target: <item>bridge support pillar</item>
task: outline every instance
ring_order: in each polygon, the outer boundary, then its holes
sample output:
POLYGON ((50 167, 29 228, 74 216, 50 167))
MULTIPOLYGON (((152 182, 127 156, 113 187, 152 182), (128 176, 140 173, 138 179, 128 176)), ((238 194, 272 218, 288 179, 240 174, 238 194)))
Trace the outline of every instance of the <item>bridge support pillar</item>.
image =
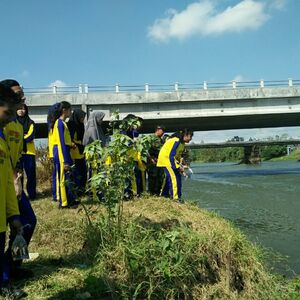
POLYGON ((261 150, 260 146, 255 145, 253 146, 245 146, 244 149, 244 156, 241 161, 240 164, 260 164, 261 162, 261 150))

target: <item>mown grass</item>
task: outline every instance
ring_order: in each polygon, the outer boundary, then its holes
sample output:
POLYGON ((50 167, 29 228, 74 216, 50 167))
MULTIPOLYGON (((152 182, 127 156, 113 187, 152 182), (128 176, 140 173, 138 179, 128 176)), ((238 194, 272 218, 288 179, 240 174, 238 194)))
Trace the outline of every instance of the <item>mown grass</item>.
POLYGON ((145 197, 124 203, 124 217, 117 238, 112 239, 111 229, 104 220, 104 210, 100 204, 89 204, 87 200, 83 200, 93 225, 88 224, 85 211, 82 206, 74 210, 58 210, 56 203, 47 198, 32 202, 39 222, 30 247, 30 252, 36 252, 40 255, 36 260, 27 262, 26 266, 34 270, 35 278, 21 283, 28 294, 27 299, 194 299, 297 299, 297 292, 300 288, 299 281, 295 280, 289 284, 266 271, 262 263, 264 253, 248 241, 243 234, 222 218, 190 204, 181 205, 169 200, 145 197))

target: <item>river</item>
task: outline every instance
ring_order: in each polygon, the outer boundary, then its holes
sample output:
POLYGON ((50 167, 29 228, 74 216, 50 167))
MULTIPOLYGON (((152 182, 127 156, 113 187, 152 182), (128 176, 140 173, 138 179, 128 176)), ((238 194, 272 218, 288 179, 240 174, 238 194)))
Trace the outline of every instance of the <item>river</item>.
POLYGON ((183 181, 183 199, 190 199, 198 202, 200 207, 213 211, 237 225, 248 237, 252 241, 281 255, 281 259, 275 257, 269 262, 274 270, 288 277, 292 277, 300 274, 300 168, 300 162, 289 161, 287 162, 265 162, 260 165, 252 166, 229 163, 207 163, 203 164, 197 163, 192 164, 192 169, 194 173, 191 178, 183 181))

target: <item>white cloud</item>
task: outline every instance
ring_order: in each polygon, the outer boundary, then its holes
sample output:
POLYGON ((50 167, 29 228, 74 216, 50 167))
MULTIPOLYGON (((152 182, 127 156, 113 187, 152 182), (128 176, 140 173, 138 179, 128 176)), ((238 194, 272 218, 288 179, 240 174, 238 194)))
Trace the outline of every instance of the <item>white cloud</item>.
POLYGON ((233 81, 240 82, 244 82, 248 80, 242 75, 239 74, 235 76, 232 80, 233 81))
POLYGON ((269 16, 266 11, 267 7, 266 3, 252 0, 243 0, 236 5, 227 7, 224 11, 218 11, 216 7, 216 1, 210 0, 201 0, 188 5, 183 11, 179 12, 175 10, 168 10, 165 18, 155 20, 153 25, 148 28, 148 37, 159 42, 165 42, 172 38, 182 40, 194 35, 202 36, 215 35, 231 32, 242 32, 246 30, 253 30, 262 26, 269 18, 269 16))
POLYGON ((61 87, 66 87, 67 85, 64 81, 60 80, 56 80, 50 84, 49 87, 54 87, 52 86, 61 87))
POLYGON ((20 76, 24 78, 28 78, 30 74, 31 73, 27 70, 23 70, 20 75, 20 76))

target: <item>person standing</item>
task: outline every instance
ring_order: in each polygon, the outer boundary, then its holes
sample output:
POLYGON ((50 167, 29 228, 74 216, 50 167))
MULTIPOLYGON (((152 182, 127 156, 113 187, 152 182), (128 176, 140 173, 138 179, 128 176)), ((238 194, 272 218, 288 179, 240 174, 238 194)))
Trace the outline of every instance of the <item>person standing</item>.
POLYGON ((34 200, 36 197, 36 162, 35 155, 36 155, 34 142, 35 132, 35 124, 29 116, 28 113, 28 108, 26 104, 17 109, 17 120, 23 127, 24 138, 23 139, 23 149, 21 161, 22 168, 25 172, 27 177, 26 188, 29 199, 34 200))
POLYGON ((77 208, 77 203, 75 200, 75 196, 72 187, 73 182, 72 181, 71 167, 73 163, 71 157, 70 151, 72 146, 72 142, 69 130, 65 120, 71 116, 71 103, 62 100, 58 108, 58 118, 55 122, 53 126, 53 154, 54 168, 56 171, 55 187, 56 189, 56 198, 59 203, 59 208, 77 208))
POLYGON ((19 100, 12 91, 12 90, 0 83, 0 272, 1 276, 0 283, 0 296, 8 294, 12 296, 20 296, 23 292, 14 290, 14 292, 3 288, 3 283, 2 276, 4 268, 5 258, 4 254, 5 242, 5 236, 7 228, 7 222, 9 222, 13 232, 21 233, 22 229, 22 224, 20 220, 18 204, 13 182, 13 172, 11 162, 10 152, 2 129, 15 117, 15 105, 19 100))
POLYGON ((157 167, 157 163, 159 152, 163 144, 164 143, 162 138, 165 132, 165 126, 161 126, 157 125, 155 131, 152 141, 151 146, 149 150, 149 155, 147 167, 148 181, 148 190, 150 194, 158 196, 160 195, 161 190, 164 178, 164 172, 162 168, 157 167))
POLYGON ((160 150, 158 158, 157 167, 163 167, 165 173, 166 179, 166 183, 165 196, 168 196, 175 200, 179 200, 180 201, 182 193, 181 192, 182 184, 181 179, 181 175, 184 171, 184 168, 180 164, 181 156, 184 149, 186 143, 189 143, 192 139, 193 135, 193 131, 188 129, 184 129, 173 134, 165 143, 160 150))
MULTIPOLYGON (((22 188, 21 179, 23 175, 21 163, 21 159, 23 148, 23 128, 16 118, 16 110, 24 104, 25 99, 23 91, 18 82, 14 80, 9 79, 0 82, 13 91, 18 100, 18 104, 14 113, 14 119, 4 127, 3 132, 9 151, 11 163, 13 171, 15 186, 15 192, 18 199, 18 203, 20 214, 20 220, 24 226, 29 225, 24 227, 23 234, 25 240, 28 246, 29 244, 35 229, 37 220, 35 214, 27 197, 22 188)), ((12 256, 11 247, 16 235, 16 231, 11 231, 7 249, 5 253, 5 262, 3 276, 4 282, 8 282, 11 277, 16 278, 24 278, 33 276, 33 272, 30 269, 20 268, 22 261, 13 261, 12 256)))
POLYGON ((84 119, 86 114, 83 110, 79 109, 74 109, 72 114, 67 124, 70 132, 72 142, 71 153, 71 158, 75 163, 74 176, 74 180, 76 185, 78 189, 78 195, 82 195, 85 191, 85 187, 87 180, 87 170, 85 157, 84 152, 83 138, 84 134, 84 119))

